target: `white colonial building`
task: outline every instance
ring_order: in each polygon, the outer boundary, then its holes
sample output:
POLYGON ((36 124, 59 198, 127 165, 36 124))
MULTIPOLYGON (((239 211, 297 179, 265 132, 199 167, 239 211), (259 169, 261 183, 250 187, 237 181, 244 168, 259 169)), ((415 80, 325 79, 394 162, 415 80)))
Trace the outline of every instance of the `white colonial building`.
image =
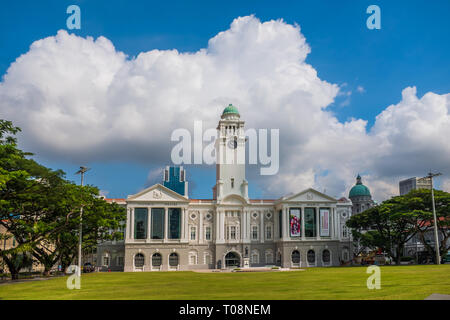
POLYGON ((163 184, 157 184, 129 197, 121 203, 127 208, 127 220, 122 253, 117 249, 117 259, 110 260, 112 246, 99 247, 99 260, 104 261, 123 261, 124 266, 115 266, 126 271, 190 270, 192 269, 272 266, 293 267, 336 266, 352 258, 350 234, 343 224, 352 215, 352 203, 344 198, 339 200, 311 188, 299 192, 295 194, 272 200, 249 199, 248 194, 248 183, 245 177, 245 164, 231 163, 225 160, 226 154, 231 154, 234 159, 239 158, 245 151, 244 123, 235 107, 230 104, 223 112, 217 128, 218 138, 215 145, 217 159, 216 180, 212 199, 189 199, 183 167, 172 167, 165 170, 163 184), (107 254, 109 259, 102 260, 107 254))

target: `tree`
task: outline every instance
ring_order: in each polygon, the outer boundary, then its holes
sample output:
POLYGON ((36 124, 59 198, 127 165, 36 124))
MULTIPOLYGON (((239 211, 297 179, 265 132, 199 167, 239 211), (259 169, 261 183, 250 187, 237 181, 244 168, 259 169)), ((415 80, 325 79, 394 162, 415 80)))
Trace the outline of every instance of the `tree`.
MULTIPOLYGON (((433 218, 431 206, 431 194, 430 190, 422 189, 411 191, 408 195, 397 196, 383 202, 379 205, 351 217, 346 225, 351 228, 354 238, 360 241, 361 244, 373 249, 379 248, 395 259, 399 265, 404 246, 414 235, 418 234, 421 240, 430 253, 434 252, 433 247, 425 241, 425 233, 433 229, 433 218)), ((436 191, 436 212, 439 220, 438 224, 441 235, 440 249, 443 254, 448 249, 447 242, 449 237, 450 207, 450 194, 442 191, 436 191)))
POLYGON ((359 214, 352 216, 347 223, 348 227, 352 228, 352 232, 355 239, 359 239, 362 245, 374 249, 378 248, 385 252, 391 257, 396 259, 396 263, 399 265, 405 243, 414 236, 416 229, 411 217, 401 201, 400 197, 395 197, 384 202, 380 205, 369 209, 359 214))
MULTIPOLYGON (((120 230, 126 219, 126 210, 115 203, 108 203, 100 198, 96 197, 93 202, 84 207, 83 220, 83 228, 82 251, 89 250, 96 247, 99 242, 109 240, 119 240, 123 239, 123 235, 120 230)), ((61 264, 64 271, 73 262, 78 255, 78 234, 73 232, 67 232, 59 235, 55 242, 61 254, 61 264)), ((78 228, 77 221, 74 221, 74 229, 78 228)))
MULTIPOLYGON (((80 220, 80 208, 84 205, 85 213, 83 217, 84 233, 83 238, 88 246, 95 242, 117 236, 106 231, 111 228, 117 228, 121 221, 125 220, 125 210, 114 204, 110 204, 100 198, 98 188, 91 186, 79 186, 66 180, 63 171, 49 169, 28 158, 32 154, 24 152, 17 148, 15 138, 12 137, 19 129, 12 126, 11 122, 0 120, 0 182, 0 224, 4 226, 9 234, 15 238, 18 244, 15 252, 25 252, 29 253, 44 266, 44 273, 48 274, 57 261, 65 257, 74 258, 68 252, 78 238, 78 228, 80 220)), ((1 256, 11 255, 13 251, 0 251, 1 256)), ((12 272, 18 272, 19 268, 13 268, 12 272)))
MULTIPOLYGON (((405 198, 414 208, 417 219, 416 229, 418 237, 421 242, 433 258, 434 260, 436 256, 434 237, 434 219, 432 209, 432 204, 431 191, 426 189, 412 190, 405 198), (432 234, 432 241, 427 241, 427 235, 432 234)), ((438 220, 437 227, 438 225, 439 247, 440 255, 442 256, 446 255, 450 247, 448 240, 450 236, 450 193, 438 190, 434 190, 434 194, 436 209, 436 215, 438 220)))

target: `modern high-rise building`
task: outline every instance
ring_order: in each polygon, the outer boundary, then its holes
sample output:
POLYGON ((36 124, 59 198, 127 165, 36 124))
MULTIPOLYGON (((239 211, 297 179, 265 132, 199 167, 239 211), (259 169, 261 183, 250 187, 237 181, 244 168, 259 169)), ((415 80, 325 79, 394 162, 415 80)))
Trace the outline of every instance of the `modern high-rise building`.
POLYGON ((431 190, 431 178, 425 177, 421 178, 413 177, 399 182, 399 187, 400 195, 404 195, 408 193, 412 190, 423 189, 427 189, 431 190))

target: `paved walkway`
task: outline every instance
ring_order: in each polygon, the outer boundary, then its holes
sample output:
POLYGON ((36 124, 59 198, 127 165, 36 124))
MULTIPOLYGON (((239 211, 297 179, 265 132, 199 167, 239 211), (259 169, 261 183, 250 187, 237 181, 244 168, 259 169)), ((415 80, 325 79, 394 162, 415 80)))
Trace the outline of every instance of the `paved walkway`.
POLYGON ((436 293, 432 294, 423 300, 450 300, 450 295, 443 294, 439 294, 436 293))
POLYGON ((13 280, 9 279, 5 280, 0 280, 0 286, 3 285, 7 285, 20 283, 34 281, 40 281, 49 280, 54 278, 61 277, 61 275, 57 275, 59 276, 41 277, 37 277, 26 279, 13 280))

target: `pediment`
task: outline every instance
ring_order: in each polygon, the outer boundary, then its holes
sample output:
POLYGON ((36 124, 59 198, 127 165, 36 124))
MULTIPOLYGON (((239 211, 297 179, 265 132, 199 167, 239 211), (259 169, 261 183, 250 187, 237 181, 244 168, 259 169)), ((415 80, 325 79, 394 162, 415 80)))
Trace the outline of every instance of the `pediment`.
POLYGON ((337 202, 337 199, 336 199, 318 191, 314 189, 310 188, 293 195, 292 195, 282 199, 282 201, 303 202, 337 202))
POLYGON ((160 184, 157 184, 145 189, 134 195, 128 196, 127 201, 142 201, 159 202, 164 201, 177 202, 185 202, 189 201, 187 198, 164 186, 160 184))
POLYGON ((238 195, 227 195, 221 202, 221 204, 238 205, 247 204, 247 201, 242 197, 238 195))

